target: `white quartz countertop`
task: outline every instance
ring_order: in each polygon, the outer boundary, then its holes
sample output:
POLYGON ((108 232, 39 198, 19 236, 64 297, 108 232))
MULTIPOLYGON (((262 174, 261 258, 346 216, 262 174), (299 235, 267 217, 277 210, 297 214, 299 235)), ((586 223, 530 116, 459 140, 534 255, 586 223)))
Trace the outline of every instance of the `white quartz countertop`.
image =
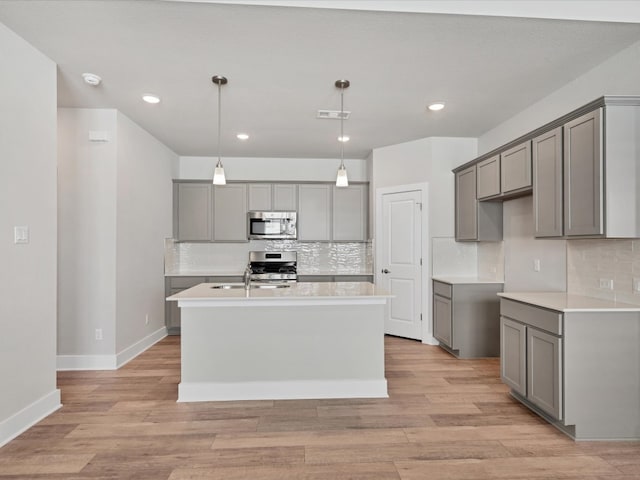
POLYGON ((599 312, 606 311, 629 312, 640 312, 640 305, 636 305, 584 296, 570 294, 562 292, 503 292, 496 294, 503 298, 508 299, 563 312, 599 312))
POLYGON ((178 301, 182 303, 201 301, 235 301, 247 302, 258 301, 283 300, 291 301, 302 300, 338 299, 343 300, 370 300, 377 299, 382 300, 393 296, 369 282, 300 282, 290 284, 285 288, 252 288, 247 291, 242 284, 233 284, 242 288, 221 289, 211 288, 221 284, 209 283, 203 283, 168 297, 168 301, 178 301))
POLYGON ((433 280, 453 285, 458 284, 503 284, 503 281, 486 279, 482 279, 477 277, 469 276, 444 276, 437 275, 432 277, 433 280))

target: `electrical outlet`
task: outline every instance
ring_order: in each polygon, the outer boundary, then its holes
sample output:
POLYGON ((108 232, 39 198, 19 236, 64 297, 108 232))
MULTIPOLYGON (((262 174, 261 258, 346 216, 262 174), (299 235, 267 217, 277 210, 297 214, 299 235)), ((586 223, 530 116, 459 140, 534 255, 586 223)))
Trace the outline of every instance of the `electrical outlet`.
POLYGON ((632 283, 632 288, 634 293, 640 293, 640 278, 636 277, 634 277, 632 283))
POLYGON ((149 316, 148 312, 145 316, 145 325, 148 325, 149 323, 149 316))
POLYGON ((533 270, 536 272, 540 272, 540 259, 534 259, 533 262, 533 270))
POLYGON ((604 289, 613 290, 613 281, 612 279, 600 278, 599 281, 599 288, 604 289))
POLYGON ((103 340, 103 330, 99 328, 95 330, 95 339, 98 340, 103 340))

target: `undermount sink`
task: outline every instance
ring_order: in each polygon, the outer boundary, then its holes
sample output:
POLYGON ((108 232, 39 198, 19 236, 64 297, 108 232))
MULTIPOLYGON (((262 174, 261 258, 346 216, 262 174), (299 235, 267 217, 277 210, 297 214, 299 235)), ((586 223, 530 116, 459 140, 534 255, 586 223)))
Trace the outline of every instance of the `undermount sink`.
MULTIPOLYGON (((251 284, 250 287, 252 289, 271 289, 284 288, 288 288, 291 286, 288 284, 251 284)), ((211 286, 212 289, 242 289, 246 287, 242 284, 220 284, 211 286)))

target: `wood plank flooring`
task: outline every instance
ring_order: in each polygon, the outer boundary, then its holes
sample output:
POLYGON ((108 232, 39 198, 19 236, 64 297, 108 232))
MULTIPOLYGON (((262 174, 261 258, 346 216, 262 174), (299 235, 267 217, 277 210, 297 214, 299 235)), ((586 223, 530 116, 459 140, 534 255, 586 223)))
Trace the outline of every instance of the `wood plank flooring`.
POLYGON ((62 372, 57 375, 64 407, 0 449, 0 479, 152 480, 245 479, 480 480, 497 479, 640 480, 640 442, 573 442, 509 397, 507 388, 500 382, 498 359, 458 360, 438 348, 394 337, 385 338, 389 399, 365 399, 176 403, 180 369, 179 337, 168 337, 118 371, 62 372))

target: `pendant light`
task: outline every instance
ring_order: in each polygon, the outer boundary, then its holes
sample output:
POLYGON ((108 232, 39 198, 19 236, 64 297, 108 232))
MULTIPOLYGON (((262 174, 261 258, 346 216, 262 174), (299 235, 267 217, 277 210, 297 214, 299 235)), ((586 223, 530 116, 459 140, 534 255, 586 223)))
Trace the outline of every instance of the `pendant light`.
POLYGON ((334 83, 336 87, 341 89, 341 102, 340 125, 341 127, 339 140, 341 145, 341 162, 337 172, 336 183, 337 187, 348 187, 348 180, 346 168, 344 164, 344 145, 345 141, 344 130, 344 89, 350 87, 350 82, 347 80, 338 80, 334 83))
POLYGON ((225 185, 226 183, 224 168, 222 164, 220 152, 221 136, 221 87, 229 82, 225 76, 216 75, 212 77, 212 82, 218 85, 218 140, 217 144, 218 148, 218 160, 214 170, 213 183, 215 185, 225 185))

